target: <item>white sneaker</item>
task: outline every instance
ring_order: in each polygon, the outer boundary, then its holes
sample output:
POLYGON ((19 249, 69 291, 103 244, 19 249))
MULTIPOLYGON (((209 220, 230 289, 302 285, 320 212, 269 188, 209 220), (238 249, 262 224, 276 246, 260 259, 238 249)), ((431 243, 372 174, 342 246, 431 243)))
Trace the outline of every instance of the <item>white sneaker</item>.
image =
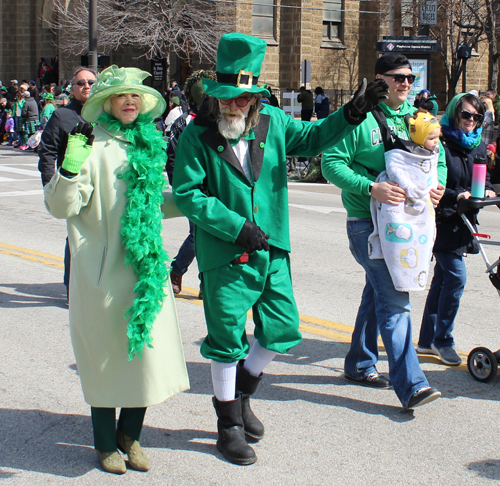
POLYGON ((417 345, 416 352, 420 354, 434 355, 438 355, 438 353, 436 352, 431 348, 424 347, 419 345, 417 345))

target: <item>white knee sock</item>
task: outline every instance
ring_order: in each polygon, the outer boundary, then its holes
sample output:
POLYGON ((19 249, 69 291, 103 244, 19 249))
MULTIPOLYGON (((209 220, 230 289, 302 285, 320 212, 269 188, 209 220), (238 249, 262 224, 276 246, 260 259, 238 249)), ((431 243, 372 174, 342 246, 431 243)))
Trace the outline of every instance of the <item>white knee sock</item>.
POLYGON ((278 352, 271 351, 264 348, 255 340, 246 359, 244 364, 244 368, 253 376, 258 377, 267 366, 274 358, 278 352))
POLYGON ((237 362, 227 363, 216 362, 212 360, 211 363, 211 370, 214 394, 218 401, 231 401, 235 399, 236 387, 236 378, 237 362))

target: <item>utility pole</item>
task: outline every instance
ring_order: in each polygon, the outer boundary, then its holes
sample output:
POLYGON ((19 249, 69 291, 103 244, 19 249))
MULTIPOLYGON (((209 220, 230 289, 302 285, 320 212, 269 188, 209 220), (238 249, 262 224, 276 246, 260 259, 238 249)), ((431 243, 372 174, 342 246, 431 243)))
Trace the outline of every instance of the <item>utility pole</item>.
POLYGON ((402 36, 402 25, 401 4, 401 0, 389 0, 389 36, 402 36))
POLYGON ((97 0, 89 0, 89 44, 88 57, 89 67, 94 69, 97 73, 98 63, 97 36, 97 0))

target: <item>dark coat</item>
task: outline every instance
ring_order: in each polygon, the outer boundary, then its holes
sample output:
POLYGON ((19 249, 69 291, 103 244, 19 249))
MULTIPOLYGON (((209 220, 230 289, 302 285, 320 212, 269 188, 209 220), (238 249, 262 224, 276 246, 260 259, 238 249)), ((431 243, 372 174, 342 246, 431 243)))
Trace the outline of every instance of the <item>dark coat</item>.
POLYGON ((34 98, 28 97, 30 98, 26 98, 25 102, 22 109, 21 115, 25 122, 38 121, 39 117, 38 104, 34 98))
MULTIPOLYGON (((467 253, 477 253, 478 251, 470 232, 457 211, 457 197, 460 193, 471 190, 473 159, 478 154, 486 154, 486 148, 484 142, 472 150, 466 150, 451 140, 445 137, 442 141, 446 155, 446 162, 448 170, 446 189, 443 197, 436 211, 436 217, 437 233, 434 251, 452 253, 460 255, 467 253)), ((467 217, 473 224, 477 223, 477 210, 468 212, 467 217)), ((486 189, 493 190, 487 175, 486 189)))
POLYGON ((45 127, 38 151, 39 157, 39 163, 38 167, 41 175, 43 185, 46 185, 54 175, 56 164, 58 169, 62 165, 67 145, 68 135, 77 124, 83 121, 81 116, 82 104, 74 98, 70 104, 55 111, 45 127))

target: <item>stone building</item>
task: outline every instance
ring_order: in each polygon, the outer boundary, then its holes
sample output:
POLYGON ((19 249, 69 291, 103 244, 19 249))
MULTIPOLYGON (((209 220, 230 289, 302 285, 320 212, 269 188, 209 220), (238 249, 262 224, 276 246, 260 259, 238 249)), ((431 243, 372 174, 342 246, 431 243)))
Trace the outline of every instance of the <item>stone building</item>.
MULTIPOLYGON (((386 16, 380 9, 387 8, 387 4, 376 0, 237 0, 218 4, 221 13, 231 19, 232 30, 259 36, 266 40, 268 47, 260 80, 282 91, 297 90, 301 84, 301 66, 304 61, 310 61, 311 75, 311 87, 320 86, 326 89, 347 90, 355 89, 362 77, 372 78, 377 54, 375 48, 375 43, 388 33, 388 24, 386 16)), ((53 34, 45 20, 52 16, 52 0, 17 0, 13 2, 0 1, 0 79, 7 83, 11 79, 34 79, 39 59, 43 56, 48 63, 57 53, 60 58, 60 80, 66 79, 80 62, 79 56, 74 56, 58 48, 59 34, 53 34)), ((474 52, 478 54, 468 61, 467 89, 487 90, 488 47, 483 43, 479 43, 474 52)), ((445 105, 446 75, 440 54, 432 54, 430 60, 430 90, 438 93, 441 107, 445 105)), ((193 69, 213 67, 200 65, 194 52, 190 64, 178 59, 175 54, 171 54, 169 75, 181 84, 193 69)), ((151 72, 151 62, 144 58, 136 59, 141 54, 128 49, 109 53, 111 62, 120 65, 133 65, 151 72)), ((405 29, 405 34, 415 34, 411 29, 405 29)), ((154 87, 161 87, 162 83, 157 81, 154 87)))

